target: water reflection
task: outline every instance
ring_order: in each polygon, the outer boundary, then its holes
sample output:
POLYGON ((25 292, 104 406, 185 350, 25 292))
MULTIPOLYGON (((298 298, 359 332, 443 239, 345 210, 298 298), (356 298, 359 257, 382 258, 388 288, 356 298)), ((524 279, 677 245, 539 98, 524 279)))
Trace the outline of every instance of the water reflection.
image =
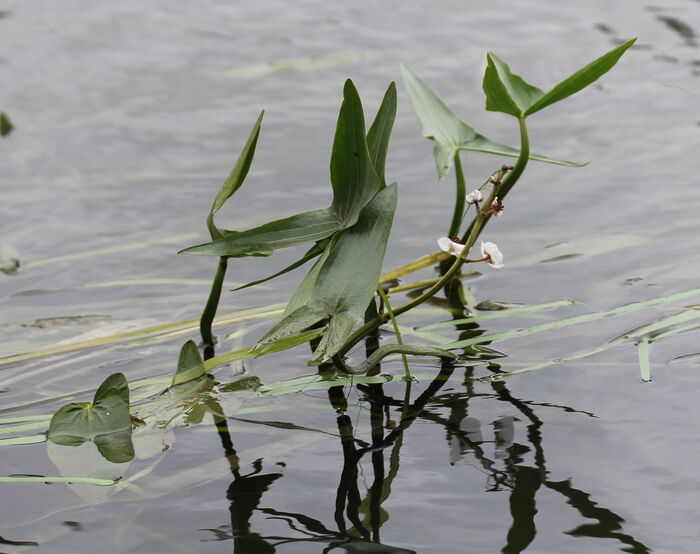
MULTIPOLYGON (((565 533, 573 537, 605 538, 617 541, 624 552, 648 553, 649 548, 622 530, 624 519, 612 510, 598 505, 589 494, 574 486, 570 479, 561 481, 550 480, 542 438, 542 421, 535 412, 536 404, 514 397, 503 382, 490 382, 488 391, 478 390, 486 385, 473 379, 474 368, 464 368, 463 391, 440 391, 454 375, 457 368, 445 362, 440 371, 421 393, 413 398, 411 382, 405 383, 403 398, 395 398, 386 393, 384 384, 356 385, 364 403, 369 405, 369 443, 357 438, 359 425, 348 412, 349 391, 339 387, 329 388, 328 401, 334 414, 343 461, 333 504, 332 521, 325 522, 298 511, 286 511, 261 506, 261 499, 283 474, 276 472, 264 472, 261 459, 246 473, 241 472, 226 418, 217 421, 217 429, 234 478, 225 494, 230 503, 230 525, 210 530, 216 540, 233 540, 233 552, 239 554, 275 553, 281 545, 292 543, 314 543, 324 545, 322 552, 410 553, 415 551, 382 543, 381 528, 390 518, 384 504, 390 496, 399 471, 404 436, 418 420, 435 424, 445 433, 451 465, 467 460, 485 473, 484 492, 507 492, 511 522, 500 551, 507 554, 524 552, 536 537, 537 495, 543 488, 557 493, 584 519, 593 520, 565 533), (486 423, 469 403, 473 400, 487 398, 507 404, 515 414, 501 415, 486 423), (288 535, 266 535, 251 524, 252 516, 257 512, 271 519, 285 521, 291 531, 288 535), (360 486, 360 461, 369 458, 374 478, 368 485, 360 486), (525 436, 519 436, 518 428, 525 423, 525 436)), ((569 407, 554 406, 569 411, 576 411, 569 407)))
MULTIPOLYGON (((226 495, 230 503, 230 525, 209 530, 217 540, 233 540, 233 552, 239 554, 275 553, 280 545, 291 543, 315 543, 325 545, 323 551, 408 554, 415 551, 382 543, 381 528, 390 518, 383 505, 390 496, 399 470, 404 436, 418 420, 437 425, 446 436, 450 465, 465 461, 485 474, 484 492, 507 492, 511 522, 500 552, 507 554, 523 553, 536 537, 537 494, 544 488, 557 493, 584 519, 593 520, 565 533, 574 537, 603 538, 618 541, 622 550, 642 554, 650 552, 649 548, 622 530, 624 519, 612 510, 598 505, 589 494, 573 486, 572 480, 550 481, 542 437, 542 421, 534 410, 540 405, 595 417, 592 413, 578 411, 570 407, 530 402, 513 396, 503 381, 489 381, 487 385, 475 379, 475 366, 463 367, 462 390, 441 391, 449 380, 454 383, 456 367, 446 360, 432 380, 414 399, 412 382, 404 382, 403 397, 395 398, 386 392, 384 384, 356 385, 363 403, 369 406, 369 443, 357 437, 360 422, 354 424, 349 412, 349 392, 340 386, 328 389, 328 402, 334 413, 343 460, 335 496, 332 522, 325 522, 299 512, 284 511, 261 506, 262 497, 283 474, 275 472, 263 472, 262 460, 255 461, 247 474, 241 472, 226 416, 214 419, 233 478, 226 495), (286 522, 291 532, 289 536, 265 535, 254 530, 251 521, 255 512, 286 522), (506 404, 510 413, 498 416, 486 424, 481 414, 470 405, 472 401, 486 398, 506 404), (370 458, 373 480, 363 491, 359 479, 362 458, 370 458), (525 436, 519 436, 518 429, 523 423, 526 428, 525 436)), ((442 305, 457 319, 467 315, 465 299, 470 291, 457 280, 448 290, 442 305)), ((484 333, 477 323, 458 324, 460 339, 484 333)), ((498 353, 478 353, 480 366, 486 361, 488 370, 498 374, 499 366, 492 360, 498 353)), ((365 342, 365 352, 368 356, 379 344, 375 334, 365 342)), ((366 314, 367 318, 375 317, 377 306, 371 303, 366 314)), ((320 372, 335 371, 333 365, 319 367, 320 372)), ((219 405, 212 413, 224 414, 219 405)))

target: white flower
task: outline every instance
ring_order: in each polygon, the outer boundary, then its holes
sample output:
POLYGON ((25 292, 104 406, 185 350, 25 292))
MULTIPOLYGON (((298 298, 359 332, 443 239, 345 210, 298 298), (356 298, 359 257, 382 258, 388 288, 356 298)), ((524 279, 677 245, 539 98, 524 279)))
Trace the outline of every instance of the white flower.
POLYGON ((481 252, 484 257, 488 257, 491 259, 487 263, 495 268, 500 268, 504 267, 503 260, 503 255, 496 244, 492 242, 487 242, 481 241, 481 252))
POLYGON ((464 245, 447 237, 440 237, 437 242, 440 249, 452 255, 457 256, 461 255, 466 245, 464 245))
POLYGON ((483 196, 480 190, 476 189, 466 195, 466 202, 469 204, 473 204, 475 203, 483 200, 483 196))

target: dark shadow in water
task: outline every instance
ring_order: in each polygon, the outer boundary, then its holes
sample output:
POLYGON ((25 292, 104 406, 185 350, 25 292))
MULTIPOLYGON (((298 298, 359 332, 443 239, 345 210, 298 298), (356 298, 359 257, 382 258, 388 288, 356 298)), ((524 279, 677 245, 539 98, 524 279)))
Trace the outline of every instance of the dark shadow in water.
POLYGON ((659 15, 655 18, 664 24, 681 38, 683 39, 687 46, 697 47, 697 40, 696 42, 697 35, 690 25, 686 22, 675 17, 663 15, 659 15))

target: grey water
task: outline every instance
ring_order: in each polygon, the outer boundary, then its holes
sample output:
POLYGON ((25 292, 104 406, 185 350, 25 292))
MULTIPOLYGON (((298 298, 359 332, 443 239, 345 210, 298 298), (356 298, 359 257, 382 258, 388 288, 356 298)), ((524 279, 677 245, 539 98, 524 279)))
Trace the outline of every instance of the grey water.
MULTIPOLYGON (((177 250, 207 240, 205 217, 261 109, 267 110, 255 160, 245 186, 216 218, 224 228, 244 229, 297 211, 328 206, 330 148, 345 78, 352 77, 371 115, 390 81, 398 81, 399 106, 386 175, 400 184, 399 204, 385 263, 387 270, 434 250, 452 215, 453 175, 438 184, 431 154, 400 81, 400 62, 412 67, 467 123, 494 140, 517 145, 517 125, 503 114, 485 112, 481 82, 484 54, 491 50, 531 82, 545 89, 625 39, 640 37, 616 67, 588 90, 530 118, 531 144, 535 152, 588 164, 580 169, 533 163, 485 234, 505 252, 505 269, 484 268, 465 282, 475 300, 517 305, 574 299, 573 306, 435 330, 451 339, 526 327, 698 288, 700 269, 697 160, 700 143, 700 5, 696 0, 555 2, 284 2, 43 1, 0 4, 0 106, 16 127, 0 141, 0 244, 14 247, 22 264, 15 274, 0 273, 0 361, 9 356, 199 317, 217 263, 211 258, 178 256, 177 250)), ((122 553, 205 552, 267 553, 360 552, 697 553, 700 481, 698 332, 689 331, 650 344, 651 383, 642 382, 634 342, 495 382, 475 378, 567 357, 698 302, 690 297, 619 317, 493 342, 478 364, 449 366, 422 359, 410 362, 417 381, 406 385, 399 360, 385 362, 380 369, 391 381, 267 396, 219 395, 224 417, 193 417, 135 440, 136 456, 129 464, 110 464, 88 445, 62 450, 47 442, 0 447, 0 477, 20 475, 121 478, 114 488, 86 484, 0 483, 0 551, 50 553, 93 551, 122 553)), ((106 376, 120 370, 131 380, 173 373, 181 343, 198 335, 191 330, 160 339, 114 344, 0 365, 0 418, 50 414, 67 401, 88 399, 106 376)), ((248 374, 267 384, 314 373, 303 348, 233 364, 215 373, 222 384, 248 374)), ((221 312, 285 302, 304 273, 297 271, 261 288, 223 294, 221 312)), ((282 251, 269 258, 232 260, 227 278, 232 286, 270 274, 298 257, 301 251, 282 251)), ((217 328, 219 353, 252 344, 273 324, 271 319, 217 328)), ((472 152, 463 156, 470 185, 476 186, 505 160, 472 152)), ((450 299, 441 298, 402 324, 411 327, 453 319, 450 299)), ((436 275, 431 267, 414 275, 416 281, 436 275)))

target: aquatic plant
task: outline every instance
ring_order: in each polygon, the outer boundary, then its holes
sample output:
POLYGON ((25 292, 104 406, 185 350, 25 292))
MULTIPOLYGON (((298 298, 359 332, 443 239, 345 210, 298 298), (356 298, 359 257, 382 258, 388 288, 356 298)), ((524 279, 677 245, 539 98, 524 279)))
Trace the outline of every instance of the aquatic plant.
MULTIPOLYGON (((352 81, 346 81, 331 155, 331 180, 333 199, 329 208, 305 212, 244 231, 222 230, 213 225, 213 214, 240 188, 251 164, 260 131, 261 113, 231 174, 219 192, 207 218, 211 242, 187 248, 182 253, 220 256, 219 268, 202 320, 202 336, 205 346, 214 344, 210 326, 218 303, 227 258, 268 255, 278 249, 303 244, 314 244, 299 261, 273 275, 241 287, 253 286, 283 274, 319 256, 287 304, 281 319, 254 347, 258 356, 267 353, 278 342, 317 325, 323 328, 309 363, 316 365, 332 361, 341 369, 351 372, 343 357, 352 346, 380 325, 426 302, 450 283, 465 263, 485 262, 495 268, 503 267, 503 255, 493 242, 481 241, 481 257, 467 257, 492 215, 500 216, 504 209, 503 200, 517 183, 530 159, 566 165, 578 165, 531 154, 526 121, 529 116, 585 88, 611 69, 632 43, 632 39, 605 54, 545 92, 527 82, 494 54, 488 53, 483 82, 487 110, 505 113, 518 119, 521 143, 519 150, 490 140, 462 121, 405 65, 401 69, 411 101, 423 128, 423 134, 435 143, 434 156, 440 181, 455 166, 456 188, 453 217, 447 235, 437 241, 441 249, 454 256, 441 277, 416 298, 401 306, 371 315, 359 328, 355 328, 383 283, 380 275, 396 205, 398 184, 386 184, 384 173, 388 146, 396 111, 396 89, 391 83, 371 127, 366 131, 361 100, 352 81), (461 149, 518 158, 513 166, 503 164, 480 188, 467 194, 460 156, 461 149), (469 207, 474 207, 471 223, 461 228, 469 207)), ((394 320, 398 344, 376 351, 382 355, 394 353, 450 357, 449 352, 403 344, 394 320)), ((382 306, 389 300, 384 291, 379 293, 382 306)))
MULTIPOLYGON (((446 236, 437 239, 438 250, 386 273, 381 273, 399 190, 397 183, 386 184, 385 166, 397 103, 396 86, 391 82, 368 130, 360 97, 352 81, 346 80, 331 153, 330 174, 332 198, 329 207, 296 214, 245 230, 229 230, 215 224, 216 213, 241 188, 250 170, 260 136, 264 112, 260 113, 232 171, 220 189, 206 218, 211 241, 184 249, 183 253, 218 257, 218 266, 203 313, 199 319, 179 322, 0 359, 1 365, 92 347, 162 341, 174 335, 190 333, 198 323, 204 347, 204 358, 193 340, 184 343, 174 376, 141 380, 128 385, 120 373, 107 378, 91 403, 73 403, 38 421, 22 421, 4 428, 9 433, 40 428, 50 420, 48 439, 57 443, 92 441, 108 453, 112 444, 125 444, 124 432, 142 424, 200 421, 206 410, 218 417, 215 384, 208 373, 224 364, 308 344, 314 349, 309 364, 321 367, 317 375, 263 385, 257 377, 245 377, 222 386, 228 391, 265 396, 319 388, 329 388, 348 382, 384 383, 392 377, 371 372, 388 355, 401 355, 407 381, 413 378, 406 356, 434 356, 453 362, 476 356, 492 359, 504 356, 490 347, 494 342, 623 314, 699 294, 697 290, 504 332, 480 334, 454 340, 439 333, 443 327, 521 315, 576 302, 567 300, 517 307, 475 304, 459 280, 464 264, 482 263, 501 270, 508 261, 495 243, 482 239, 477 254, 470 254, 492 217, 504 214, 504 201, 522 175, 530 160, 567 166, 582 165, 531 153, 526 122, 529 116, 585 88, 608 71, 634 43, 634 38, 606 53, 546 92, 526 82, 494 54, 488 54, 483 83, 487 110, 505 113, 517 119, 521 141, 518 149, 489 140, 460 119, 417 75, 404 65, 401 70, 408 94, 422 127, 423 135, 434 143, 433 153, 440 182, 455 168, 455 206, 446 236), (310 247, 300 259, 274 274, 240 286, 236 290, 258 286, 317 259, 286 304, 216 315, 230 258, 272 255, 276 250, 306 244, 310 247), (396 318, 434 300, 437 293, 447 289, 455 291, 463 305, 477 306, 468 317, 416 328, 401 327, 396 318), (213 326, 281 316, 255 345, 215 356, 213 326), (478 188, 467 193, 460 153, 463 149, 517 159, 513 165, 501 164, 478 188), (440 275, 434 279, 398 285, 399 278, 440 261, 440 275), (352 347, 365 338, 368 342, 363 361, 351 363, 346 356, 352 347), (379 343, 377 331, 390 321, 396 343, 379 343), (391 295, 411 290, 408 302, 395 306, 391 295), (406 336, 418 337, 418 344, 406 343, 406 336)), ((642 379, 649 380, 649 344, 660 338, 696 328, 700 311, 689 307, 593 347, 556 359, 497 372, 490 378, 499 379, 591 355, 623 343, 637 344, 642 379)), ((0 439, 0 445, 45 441, 47 436, 33 435, 0 439)))

